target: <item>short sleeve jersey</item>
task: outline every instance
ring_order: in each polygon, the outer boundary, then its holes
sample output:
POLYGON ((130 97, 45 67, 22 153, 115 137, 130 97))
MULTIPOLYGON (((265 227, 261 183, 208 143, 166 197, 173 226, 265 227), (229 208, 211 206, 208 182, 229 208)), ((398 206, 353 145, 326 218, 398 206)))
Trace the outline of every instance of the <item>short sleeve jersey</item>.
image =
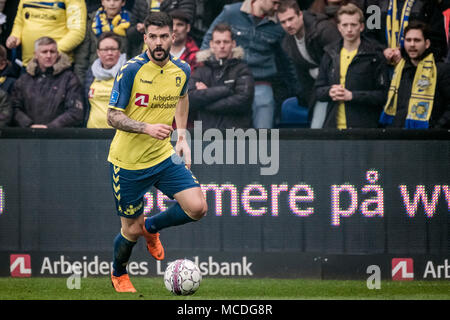
MULTIPOLYGON (((187 94, 187 85, 190 75, 190 68, 187 63, 170 55, 167 63, 162 67, 152 62, 146 52, 128 61, 120 70, 115 79, 109 103, 109 108, 122 111, 131 119, 152 124, 162 123, 171 126, 175 115, 176 107, 180 98, 187 94)), ((115 165, 128 170, 138 170, 148 168, 158 164, 172 155, 174 151, 169 137, 163 140, 159 140, 148 135, 144 134, 130 133, 117 129, 109 150, 108 161, 115 165)))

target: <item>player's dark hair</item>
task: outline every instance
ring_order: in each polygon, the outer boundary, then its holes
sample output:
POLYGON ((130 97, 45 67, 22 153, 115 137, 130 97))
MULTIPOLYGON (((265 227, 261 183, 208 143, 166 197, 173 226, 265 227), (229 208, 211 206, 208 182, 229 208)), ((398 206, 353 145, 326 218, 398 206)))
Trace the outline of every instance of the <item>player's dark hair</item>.
POLYGON ((108 38, 112 39, 116 41, 118 45, 118 49, 120 50, 122 44, 120 38, 116 33, 108 31, 109 32, 106 32, 102 33, 98 39, 97 44, 97 49, 101 48, 100 47, 100 43, 105 39, 109 39, 108 38))
POLYGON ((214 32, 218 32, 222 33, 226 32, 230 32, 231 36, 231 37, 234 41, 234 35, 232 31, 232 29, 230 25, 226 23, 218 23, 213 29, 212 34, 213 36, 214 32))
POLYGON ((281 2, 277 10, 277 13, 283 13, 287 11, 289 9, 293 9, 297 15, 299 15, 301 11, 297 2, 297 0, 286 0, 281 2))
POLYGON ((404 31, 404 35, 406 38, 406 34, 411 30, 421 30, 425 40, 431 40, 430 38, 430 34, 431 32, 429 26, 425 23, 421 21, 417 20, 412 20, 414 21, 409 22, 407 26, 405 27, 404 31))
POLYGON ((155 26, 159 27, 163 27, 168 26, 171 33, 172 31, 173 33, 173 20, 171 16, 164 12, 150 12, 147 16, 144 21, 145 30, 147 31, 148 27, 152 25, 155 26))

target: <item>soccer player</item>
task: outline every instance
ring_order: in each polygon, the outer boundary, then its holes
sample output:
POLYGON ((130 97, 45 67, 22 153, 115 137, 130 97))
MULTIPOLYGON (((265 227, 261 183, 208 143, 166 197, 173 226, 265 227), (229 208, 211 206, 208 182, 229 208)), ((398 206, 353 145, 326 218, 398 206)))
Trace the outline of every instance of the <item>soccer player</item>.
POLYGON ((109 158, 113 189, 117 211, 121 221, 121 229, 114 241, 113 269, 111 275, 113 287, 119 292, 136 292, 127 274, 126 266, 134 246, 140 236, 145 236, 148 251, 157 260, 164 260, 164 250, 159 239, 159 231, 165 228, 199 220, 204 216, 207 210, 207 204, 198 182, 190 170, 190 150, 186 140, 185 131, 189 107, 187 85, 190 75, 190 66, 169 54, 174 39, 172 19, 164 12, 151 12, 145 21, 145 29, 144 40, 148 48, 144 53, 128 61, 117 74, 111 95, 107 117, 110 125, 117 129, 110 148, 109 158), (170 198, 177 200, 176 204, 163 212, 143 219, 144 195, 153 185, 170 198), (176 122, 178 136, 174 152, 170 139, 174 116, 176 122), (184 156, 186 165, 180 159, 184 156))

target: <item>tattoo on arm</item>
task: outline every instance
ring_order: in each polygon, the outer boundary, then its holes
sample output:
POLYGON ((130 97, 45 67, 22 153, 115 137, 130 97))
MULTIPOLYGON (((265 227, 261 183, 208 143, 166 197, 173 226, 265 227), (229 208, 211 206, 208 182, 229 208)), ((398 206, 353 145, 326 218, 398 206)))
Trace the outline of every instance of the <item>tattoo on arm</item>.
POLYGON ((107 114, 108 124, 117 129, 128 132, 135 133, 144 133, 145 123, 133 120, 128 117, 124 112, 117 110, 109 108, 107 114))

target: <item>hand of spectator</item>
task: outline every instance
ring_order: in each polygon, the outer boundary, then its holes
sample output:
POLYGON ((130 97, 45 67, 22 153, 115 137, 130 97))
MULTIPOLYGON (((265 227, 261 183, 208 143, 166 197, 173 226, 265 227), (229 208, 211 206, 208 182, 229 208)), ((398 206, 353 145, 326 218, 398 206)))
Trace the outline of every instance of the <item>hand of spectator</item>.
POLYGON ((337 101, 351 101, 353 97, 352 92, 345 88, 341 87, 339 91, 338 92, 336 97, 337 101))
POLYGON ((400 48, 394 48, 393 51, 392 61, 395 65, 399 63, 402 58, 400 48))
POLYGON ((333 85, 330 90, 330 97, 331 97, 333 101, 351 101, 353 97, 352 92, 345 88, 341 85, 340 84, 338 85, 333 85))
POLYGON ((196 89, 199 90, 207 89, 208 88, 204 83, 199 81, 200 82, 196 82, 196 89))
POLYGON ((12 49, 17 47, 21 44, 21 40, 18 38, 13 36, 9 36, 6 41, 6 44, 7 48, 12 49))
POLYGON ((152 137, 157 139, 159 140, 163 140, 169 137, 173 129, 171 126, 164 124, 148 124, 147 122, 144 132, 152 137))
POLYGON ((336 85, 332 85, 329 91, 329 95, 330 97, 333 101, 337 101, 337 95, 341 87, 342 86, 338 85, 334 84, 336 85))
POLYGON ((144 23, 137 23, 136 26, 137 31, 143 33, 145 33, 145 27, 144 23))
POLYGON ((38 124, 34 124, 29 127, 33 128, 42 129, 46 129, 48 128, 47 125, 38 124))
POLYGON ((390 48, 385 48, 387 49, 384 49, 383 53, 386 59, 389 63, 392 59, 394 54, 394 49, 390 48))
POLYGON ((395 65, 402 59, 400 48, 388 48, 383 51, 385 57, 388 62, 389 63, 395 65))

